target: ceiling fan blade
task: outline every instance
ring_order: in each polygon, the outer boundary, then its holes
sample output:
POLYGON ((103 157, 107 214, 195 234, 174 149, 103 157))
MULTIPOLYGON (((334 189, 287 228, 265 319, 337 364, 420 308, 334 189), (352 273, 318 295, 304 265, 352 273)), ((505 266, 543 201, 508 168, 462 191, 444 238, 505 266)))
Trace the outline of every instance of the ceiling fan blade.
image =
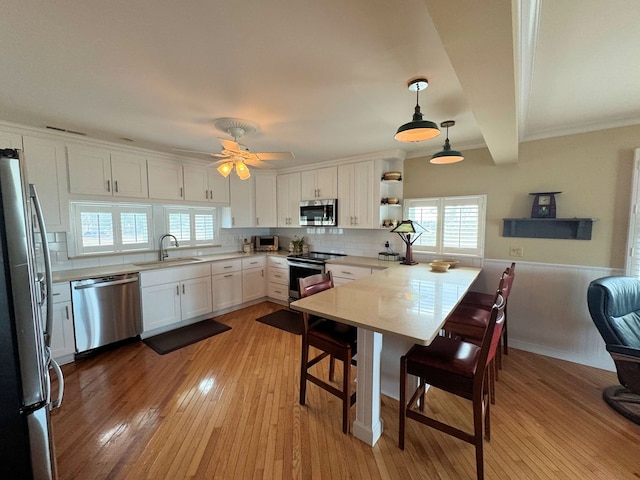
POLYGON ((240 148, 238 143, 234 141, 225 139, 218 138, 218 139, 223 147, 224 150, 228 150, 234 152, 238 152, 242 151, 240 148))
POLYGON ((212 162, 207 165, 208 166, 218 165, 219 164, 228 162, 228 160, 226 159, 223 159, 219 160, 212 162))
POLYGON ((260 153, 256 153, 254 154, 258 159, 263 161, 274 160, 290 160, 296 158, 292 152, 262 152, 260 153))

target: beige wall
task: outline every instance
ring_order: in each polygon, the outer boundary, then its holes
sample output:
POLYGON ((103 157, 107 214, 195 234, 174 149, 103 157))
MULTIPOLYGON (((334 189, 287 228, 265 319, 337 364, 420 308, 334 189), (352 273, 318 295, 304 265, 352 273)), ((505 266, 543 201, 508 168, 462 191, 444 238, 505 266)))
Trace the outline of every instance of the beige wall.
POLYGON ((431 165, 426 158, 409 159, 405 161, 404 197, 409 198, 466 194, 488 194, 485 258, 519 260, 508 255, 510 247, 523 247, 522 261, 618 268, 624 267, 634 149, 640 146, 640 126, 632 126, 521 143, 518 164, 495 167, 487 149, 464 151, 465 161, 452 165, 431 165), (557 218, 583 217, 596 219, 591 241, 502 237, 502 218, 529 217, 533 198, 528 192, 561 191, 556 197, 557 218))

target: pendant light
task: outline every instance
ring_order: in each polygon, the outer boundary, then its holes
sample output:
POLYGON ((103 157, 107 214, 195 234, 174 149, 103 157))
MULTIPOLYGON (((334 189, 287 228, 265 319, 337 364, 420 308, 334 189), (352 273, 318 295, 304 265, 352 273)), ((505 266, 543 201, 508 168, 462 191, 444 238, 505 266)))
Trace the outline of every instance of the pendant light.
POLYGON ((459 162, 465 159, 459 151, 452 150, 450 144, 448 136, 448 128, 455 125, 455 121, 451 120, 441 122, 440 126, 447 129, 447 137, 443 146, 443 150, 433 155, 429 163, 436 164, 450 164, 459 162))
POLYGON ((428 88, 428 82, 426 78, 419 78, 413 80, 408 83, 409 91, 416 91, 416 105, 412 121, 405 124, 399 127, 394 137, 397 141, 404 142, 418 142, 428 140, 435 137, 440 134, 437 124, 427 120, 423 120, 423 116, 420 109, 419 100, 419 92, 428 88))
POLYGON ((230 173, 233 169, 234 164, 232 163, 234 162, 228 162, 221 164, 217 169, 217 170, 222 176, 226 178, 230 173))

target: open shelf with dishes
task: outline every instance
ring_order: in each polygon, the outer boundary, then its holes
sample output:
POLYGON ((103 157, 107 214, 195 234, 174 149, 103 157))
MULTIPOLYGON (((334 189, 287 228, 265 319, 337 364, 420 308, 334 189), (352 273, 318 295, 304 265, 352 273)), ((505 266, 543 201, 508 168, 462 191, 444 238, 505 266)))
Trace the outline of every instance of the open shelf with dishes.
POLYGON ((380 227, 390 229, 402 220, 403 210, 402 202, 403 196, 403 184, 402 180, 403 172, 403 160, 396 158, 384 160, 380 177, 380 192, 379 223, 380 227))

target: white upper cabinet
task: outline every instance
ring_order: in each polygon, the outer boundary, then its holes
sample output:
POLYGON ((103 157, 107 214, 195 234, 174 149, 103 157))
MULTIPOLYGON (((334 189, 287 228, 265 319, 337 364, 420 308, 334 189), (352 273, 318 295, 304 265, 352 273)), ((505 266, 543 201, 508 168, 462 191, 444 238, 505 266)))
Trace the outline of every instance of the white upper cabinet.
POLYGON ((255 174, 246 180, 242 180, 233 173, 229 176, 230 180, 230 208, 229 217, 223 223, 223 227, 255 227, 255 174))
POLYGON ((357 163, 338 166, 338 209, 339 213, 338 218, 339 225, 345 228, 377 228, 377 214, 374 220, 374 205, 378 206, 378 202, 374 201, 374 161, 366 161, 357 163))
POLYGON ((301 172, 301 200, 327 199, 337 199, 337 167, 327 167, 309 171, 301 172))
POLYGON ((48 231, 53 232, 67 231, 69 226, 68 198, 67 193, 67 178, 65 161, 66 157, 64 143, 35 137, 23 136, 25 158, 27 167, 28 180, 36 186, 42 209, 46 227, 48 231))
POLYGON ((229 204, 230 198, 229 177, 226 178, 219 174, 215 168, 193 165, 183 165, 184 191, 184 199, 187 201, 210 202, 225 204, 229 204))
POLYGON ((23 148, 22 137, 21 135, 7 132, 0 132, 0 148, 21 149, 23 148))
POLYGON ((148 174, 149 198, 153 199, 172 200, 184 200, 183 174, 183 168, 181 164, 174 162, 169 162, 154 160, 148 160, 148 174))
POLYGON ((68 146, 69 184, 70 192, 74 194, 112 196, 136 198, 148 198, 147 175, 147 162, 145 157, 129 153, 112 153, 106 150, 94 148, 77 146, 68 146))
POLYGON ((301 181, 299 172, 277 176, 277 205, 278 219, 277 223, 278 227, 299 227, 299 205, 301 197, 300 191, 301 187, 301 181))
POLYGON ((277 209, 276 186, 276 173, 262 174, 255 173, 255 208, 256 214, 255 227, 277 227, 277 209))

